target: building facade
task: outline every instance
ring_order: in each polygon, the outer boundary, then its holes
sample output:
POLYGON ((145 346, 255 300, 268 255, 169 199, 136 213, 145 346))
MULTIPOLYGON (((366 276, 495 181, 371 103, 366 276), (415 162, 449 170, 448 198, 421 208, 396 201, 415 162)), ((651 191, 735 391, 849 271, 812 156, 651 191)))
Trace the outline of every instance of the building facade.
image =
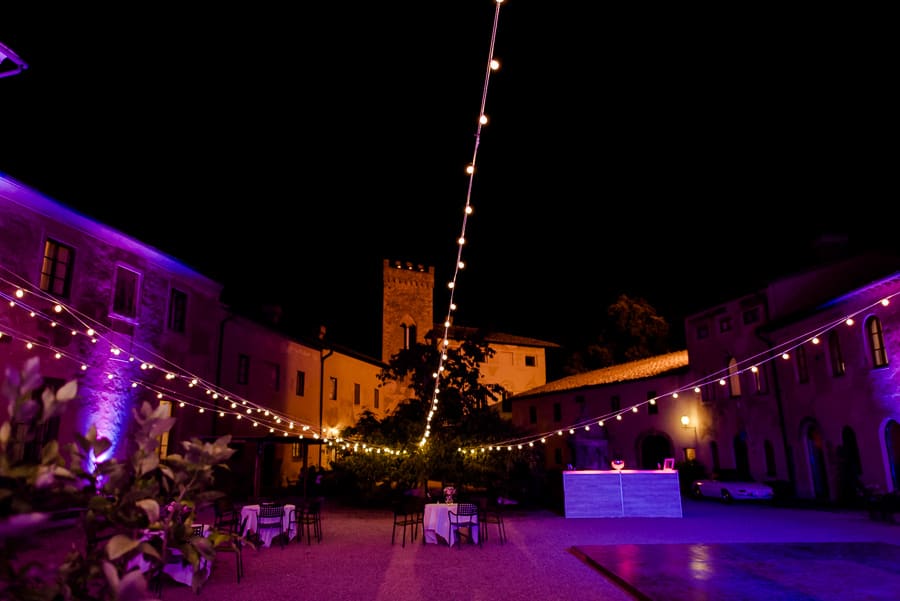
POLYGON ((678 462, 695 458, 710 472, 730 468, 757 480, 784 483, 796 497, 831 502, 850 502, 862 487, 891 492, 899 489, 897 471, 900 464, 900 406, 896 358, 900 352, 896 295, 900 292, 897 258, 873 254, 840 261, 775 281, 761 289, 685 318, 687 349, 676 373, 659 366, 657 373, 647 372, 645 362, 682 355, 671 355, 633 362, 556 381, 513 397, 513 421, 547 435, 546 462, 549 469, 565 469, 568 465, 607 468, 607 461, 620 454, 628 465, 651 470, 660 455, 670 453, 678 462), (585 444, 584 424, 605 422, 592 444, 585 444), (651 396, 660 408, 651 410, 651 396))
MULTIPOLYGON (((341 431, 368 410, 380 419, 392 411, 408 392, 401 384, 380 382, 377 377, 391 356, 433 329, 434 271, 405 263, 384 261, 382 358, 374 358, 330 342, 325 335, 312 339, 289 337, 273 323, 242 315, 221 302, 223 286, 157 249, 75 211, 7 175, 0 176, 0 369, 20 370, 29 357, 39 357, 46 385, 55 387, 76 378, 80 391, 73 408, 47 426, 36 441, 25 441, 24 432, 13 432, 13 443, 21 457, 38 453, 43 443, 54 438, 64 445, 92 426, 114 442, 109 454, 123 458, 135 411, 144 403, 164 406, 176 420, 171 432, 160 439, 160 453, 178 452, 177 441, 232 435, 234 478, 239 495, 255 496, 295 479, 309 465, 328 467, 341 431)), ((487 366, 487 375, 516 391, 547 381, 543 342, 506 336, 498 359, 487 366)), ((8 419, 6 403, 1 403, 0 420, 8 419)))

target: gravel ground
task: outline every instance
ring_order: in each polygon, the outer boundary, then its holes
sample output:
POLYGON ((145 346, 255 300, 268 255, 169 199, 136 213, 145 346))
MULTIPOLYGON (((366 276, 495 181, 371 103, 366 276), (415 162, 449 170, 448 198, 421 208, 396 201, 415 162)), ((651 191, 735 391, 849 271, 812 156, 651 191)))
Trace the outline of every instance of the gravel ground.
MULTIPOLYGON (((572 552, 576 546, 630 544, 780 542, 881 542, 900 545, 900 525, 873 521, 863 512, 787 508, 765 505, 725 505, 715 501, 683 500, 683 518, 566 518, 546 510, 511 509, 506 516, 508 543, 501 545, 493 526, 483 546, 471 545, 451 549, 444 545, 422 544, 422 532, 414 543, 391 544, 392 520, 391 511, 349 508, 326 501, 323 507, 323 542, 293 542, 284 548, 244 549, 245 576, 237 584, 233 555, 223 555, 198 596, 206 599, 270 601, 314 599, 333 601, 400 601, 434 598, 443 601, 593 600, 622 601, 636 598, 572 552)), ((198 597, 187 586, 169 583, 161 595, 165 601, 196 601, 198 597)), ((64 536, 52 537, 57 550, 64 536)))

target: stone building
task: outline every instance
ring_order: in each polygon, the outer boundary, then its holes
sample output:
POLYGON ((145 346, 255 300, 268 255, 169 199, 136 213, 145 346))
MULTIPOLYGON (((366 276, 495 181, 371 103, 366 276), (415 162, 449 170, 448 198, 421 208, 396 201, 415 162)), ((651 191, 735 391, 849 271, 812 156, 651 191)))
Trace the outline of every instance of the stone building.
POLYGON ((773 281, 763 288, 685 317, 686 351, 624 364, 559 380, 512 397, 514 423, 531 429, 545 439, 547 468, 606 467, 606 461, 621 454, 627 465, 650 470, 666 454, 681 462, 695 457, 710 473, 729 468, 757 480, 783 484, 797 497, 829 502, 848 502, 861 486, 889 492, 900 489, 900 401, 896 392, 900 383, 896 365, 900 350, 896 296, 900 291, 900 263, 896 257, 868 254, 836 261, 773 281))
MULTIPOLYGON (((78 212, 0 172, 0 369, 20 369, 27 357, 39 356, 47 385, 56 387, 73 378, 80 384, 77 406, 47 426, 36 441, 26 442, 21 432, 13 432, 19 455, 36 454, 44 442, 54 438, 65 444, 92 425, 115 443, 109 453, 122 457, 133 420, 133 411, 145 402, 166 407, 177 420, 171 432, 160 440, 162 454, 183 439, 233 436, 235 479, 247 497, 294 480, 307 465, 328 466, 339 432, 368 411, 382 418, 406 397, 407 389, 394 383, 383 384, 376 378, 392 354, 434 331, 434 269, 385 260, 383 273, 382 358, 371 357, 331 342, 325 335, 307 340, 286 335, 275 321, 252 318, 221 302, 223 286, 161 251, 78 212)), ((489 341, 498 343, 498 356, 485 367, 485 377, 516 391, 546 382, 545 350, 555 344, 495 333, 489 341)), ((0 404, 0 420, 6 421, 6 403, 0 404)))

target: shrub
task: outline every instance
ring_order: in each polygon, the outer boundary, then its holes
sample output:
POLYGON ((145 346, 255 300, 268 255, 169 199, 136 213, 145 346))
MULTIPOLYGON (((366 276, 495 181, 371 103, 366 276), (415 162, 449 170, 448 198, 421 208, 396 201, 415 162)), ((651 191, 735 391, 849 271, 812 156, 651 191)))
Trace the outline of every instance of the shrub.
POLYGON ((192 537, 191 525, 199 510, 224 494, 214 489, 214 468, 223 467, 234 452, 228 434, 209 444, 196 439, 182 442, 183 453, 160 458, 158 438, 170 430, 176 421, 145 401, 133 414, 138 428, 130 441, 129 456, 125 462, 114 458, 98 461, 90 472, 85 467, 109 450, 111 442, 99 436, 94 426, 62 450, 54 439, 42 447, 38 462, 17 458, 11 440, 14 425, 29 440, 44 422, 63 413, 77 393, 77 381, 71 380, 55 391, 44 387, 39 399, 34 396, 44 386, 37 357, 26 362, 20 372, 7 368, 0 392, 8 404, 8 419, 0 428, 0 598, 16 601, 99 600, 141 601, 152 598, 144 573, 129 568, 129 563, 140 554, 151 563, 150 576, 158 575, 174 548, 194 567, 194 590, 202 584, 199 566, 201 558, 214 561, 214 547, 227 535, 215 532, 207 538, 192 537), (62 507, 83 509, 78 521, 81 547, 74 545, 59 567, 22 560, 22 552, 35 544, 34 532, 46 524, 52 512, 62 507))

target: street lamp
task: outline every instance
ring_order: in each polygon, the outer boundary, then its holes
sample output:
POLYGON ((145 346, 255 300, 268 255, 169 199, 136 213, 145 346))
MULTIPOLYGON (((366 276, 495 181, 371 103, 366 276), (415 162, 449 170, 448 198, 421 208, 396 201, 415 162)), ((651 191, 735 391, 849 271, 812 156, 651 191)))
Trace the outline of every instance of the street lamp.
POLYGON ((687 415, 682 415, 680 419, 681 423, 683 429, 693 429, 693 447, 686 447, 684 450, 684 456, 686 461, 692 461, 696 459, 696 448, 698 444, 698 435, 696 426, 692 426, 690 417, 687 415))

